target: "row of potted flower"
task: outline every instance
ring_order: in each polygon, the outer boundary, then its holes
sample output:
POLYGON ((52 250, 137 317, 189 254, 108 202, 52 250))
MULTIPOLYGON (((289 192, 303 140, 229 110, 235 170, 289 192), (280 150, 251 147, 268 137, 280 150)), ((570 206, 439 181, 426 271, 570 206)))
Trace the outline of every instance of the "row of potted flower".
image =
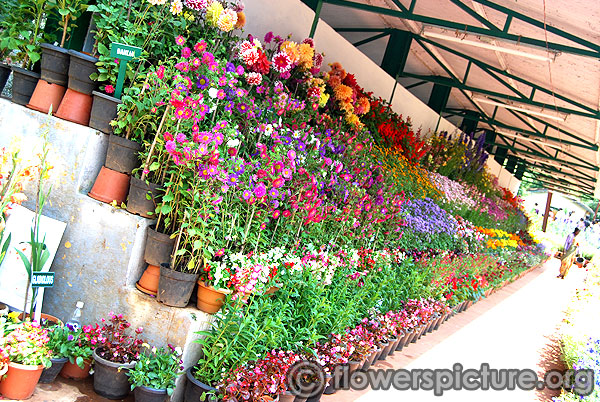
POLYGON ((181 348, 171 346, 158 348, 150 346, 139 337, 143 330, 139 328, 132 331, 128 322, 120 315, 111 314, 108 320, 103 319, 101 325, 89 325, 79 328, 64 324, 52 316, 44 316, 41 323, 19 320, 19 313, 11 313, 0 317, 2 335, 0 339, 0 395, 10 399, 27 399, 31 397, 38 383, 52 383, 59 374, 65 378, 82 379, 87 378, 93 363, 94 371, 94 390, 99 394, 110 399, 121 399, 133 390, 137 401, 164 401, 174 390, 176 377, 183 372, 181 348))

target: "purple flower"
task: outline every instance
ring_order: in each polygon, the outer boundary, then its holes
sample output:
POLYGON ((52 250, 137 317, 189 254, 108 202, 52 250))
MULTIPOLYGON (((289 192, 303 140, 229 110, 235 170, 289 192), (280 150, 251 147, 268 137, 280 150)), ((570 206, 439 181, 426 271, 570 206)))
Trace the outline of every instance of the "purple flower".
POLYGON ((252 196, 252 192, 249 190, 244 190, 244 191, 242 195, 243 199, 245 200, 249 200, 252 196))
POLYGON ((299 141, 297 145, 297 149, 300 151, 304 151, 306 147, 304 143, 305 142, 299 141))
POLYGON ((264 42, 268 44, 269 43, 273 40, 274 36, 273 31, 272 33, 271 31, 267 33, 264 38, 264 42))
POLYGON ((204 75, 202 75, 198 77, 196 84, 198 88, 203 90, 207 88, 210 84, 210 80, 204 75))
POLYGON ((279 196, 279 191, 275 188, 271 188, 273 189, 269 190, 269 195, 273 198, 278 198, 279 196))
POLYGON ((230 73, 235 71, 235 69, 236 69, 234 64, 230 62, 227 62, 226 65, 226 72, 230 72, 230 73))
POLYGON ((239 181, 239 180, 238 176, 234 175, 231 175, 228 177, 227 184, 230 186, 234 187, 238 185, 239 181))
POLYGON ((67 339, 68 341, 72 341, 74 338, 74 336, 70 334, 69 334, 67 339))
POLYGON ((237 109, 240 113, 244 113, 248 111, 249 106, 245 103, 240 103, 237 105, 237 109))

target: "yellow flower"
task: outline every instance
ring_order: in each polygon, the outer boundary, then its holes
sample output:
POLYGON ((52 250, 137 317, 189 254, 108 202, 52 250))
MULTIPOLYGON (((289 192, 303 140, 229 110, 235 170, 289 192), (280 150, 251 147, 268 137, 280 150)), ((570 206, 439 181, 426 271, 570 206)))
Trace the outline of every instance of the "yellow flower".
POLYGON ((286 41, 281 44, 280 49, 281 51, 285 52, 288 56, 290 58, 291 62, 295 64, 299 62, 300 58, 300 54, 299 51, 298 46, 295 42, 291 41, 286 41))
POLYGON ((313 66, 314 49, 309 44, 303 43, 298 46, 299 56, 299 66, 305 69, 309 69, 313 66))
POLYGON ((223 6, 218 1, 214 1, 207 7, 206 12, 206 21, 214 26, 216 26, 219 19, 224 10, 223 6))
POLYGON ((228 32, 232 30, 237 22, 237 13, 231 9, 227 9, 222 12, 217 21, 217 25, 220 30, 224 32, 228 32))

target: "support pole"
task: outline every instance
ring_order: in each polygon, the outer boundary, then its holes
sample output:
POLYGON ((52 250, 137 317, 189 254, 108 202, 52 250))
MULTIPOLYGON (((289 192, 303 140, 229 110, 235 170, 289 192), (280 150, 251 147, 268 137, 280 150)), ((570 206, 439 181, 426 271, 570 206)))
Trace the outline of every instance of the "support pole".
POLYGON ((545 210, 542 228, 543 233, 544 232, 546 232, 547 224, 548 219, 550 210, 552 195, 553 193, 550 191, 548 191, 547 201, 545 210))
POLYGON ((318 0, 318 2, 315 9, 315 14, 313 22, 311 28, 309 36, 310 38, 314 38, 314 34, 315 34, 318 22, 320 17, 320 13, 322 8, 323 2, 323 0, 318 0))

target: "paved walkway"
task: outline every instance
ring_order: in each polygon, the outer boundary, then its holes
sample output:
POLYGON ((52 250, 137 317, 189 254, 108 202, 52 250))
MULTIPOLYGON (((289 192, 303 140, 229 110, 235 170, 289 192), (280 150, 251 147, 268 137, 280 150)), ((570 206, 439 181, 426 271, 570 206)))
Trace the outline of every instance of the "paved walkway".
MULTIPOLYGON (((574 266, 565 280, 557 279, 559 260, 552 258, 539 268, 475 304, 470 309, 451 318, 438 330, 423 337, 416 343, 377 364, 375 368, 436 369, 450 369, 456 363, 461 363, 465 369, 480 367, 482 363, 489 363, 491 368, 533 369, 541 376, 550 368, 561 368, 560 353, 554 336, 563 316, 563 312, 577 287, 581 285, 587 271, 574 266)), ((558 395, 557 391, 544 390, 544 392, 515 390, 495 391, 445 391, 442 398, 434 396, 433 391, 401 391, 397 390, 375 391, 370 389, 362 391, 339 391, 335 394, 322 397, 322 402, 337 402, 438 401, 442 400, 459 402, 478 401, 500 401, 504 402, 537 401, 548 401, 553 396, 558 395)))

